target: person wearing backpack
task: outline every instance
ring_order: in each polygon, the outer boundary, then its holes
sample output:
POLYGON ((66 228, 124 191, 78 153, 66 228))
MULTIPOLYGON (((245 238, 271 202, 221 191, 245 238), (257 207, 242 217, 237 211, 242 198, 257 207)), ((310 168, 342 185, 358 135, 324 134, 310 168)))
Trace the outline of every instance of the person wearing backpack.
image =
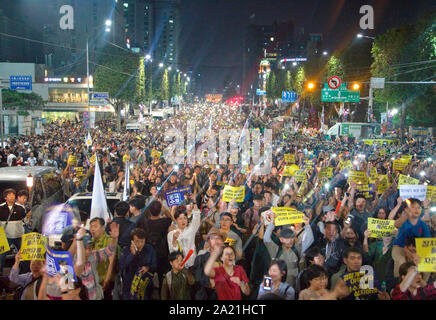
POLYGON ((147 300, 151 299, 152 284, 151 282, 152 276, 157 267, 157 257, 155 251, 151 245, 146 243, 146 235, 145 231, 139 228, 134 228, 131 233, 131 243, 130 247, 125 247, 122 251, 120 261, 120 265, 122 284, 122 296, 123 300, 147 300))
POLYGON ((157 200, 153 200, 148 207, 150 214, 150 219, 145 219, 145 214, 143 219, 139 220, 136 226, 142 229, 146 232, 146 243, 152 246, 157 256, 157 266, 156 271, 158 275, 159 283, 159 288, 161 288, 164 275, 171 269, 170 265, 168 261, 168 256, 169 250, 167 240, 167 235, 172 222, 167 210, 163 210, 167 216, 165 217, 161 217, 162 206, 161 202, 157 200))
POLYGON ((173 269, 167 272, 163 281, 161 293, 161 300, 190 300, 191 296, 190 287, 195 284, 195 279, 189 270, 184 267, 183 260, 183 255, 180 251, 176 251, 169 254, 168 259, 173 269))
POLYGON ((268 270, 268 274, 271 279, 271 283, 270 287, 265 286, 265 281, 259 286, 258 299, 262 299, 262 296, 268 293, 273 293, 281 297, 286 300, 295 300, 295 290, 290 284, 286 283, 287 273, 287 266, 285 261, 277 259, 273 259, 271 263, 268 270))
POLYGON ((14 283, 20 286, 15 295, 14 299, 25 300, 38 300, 38 295, 42 279, 42 270, 44 265, 44 261, 36 260, 32 260, 30 263, 30 272, 21 274, 19 274, 20 270, 21 252, 18 252, 15 257, 15 262, 10 272, 9 276, 9 280, 14 283))

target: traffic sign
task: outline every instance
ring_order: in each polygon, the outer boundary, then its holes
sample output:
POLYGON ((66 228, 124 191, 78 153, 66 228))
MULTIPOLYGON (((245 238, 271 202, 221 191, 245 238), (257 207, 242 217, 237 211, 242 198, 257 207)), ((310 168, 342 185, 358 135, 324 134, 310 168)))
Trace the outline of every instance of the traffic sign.
POLYGON ((377 89, 384 89, 385 83, 385 78, 377 78, 371 77, 370 82, 372 88, 377 89))
POLYGON ((328 83, 329 88, 334 90, 338 89, 341 85, 342 82, 340 77, 336 76, 333 76, 329 78, 327 83, 328 83))
POLYGON ((298 98, 298 96, 296 92, 294 91, 282 91, 282 102, 295 102, 298 98))
POLYGON ((92 100, 105 99, 109 99, 109 93, 107 92, 93 92, 92 95, 92 100))
POLYGON ((342 83, 340 87, 338 89, 334 90, 329 88, 327 83, 325 83, 324 87, 321 91, 321 101, 324 102, 359 102, 360 100, 360 91, 358 90, 356 91, 347 89, 346 84, 342 83))
POLYGON ((27 76, 13 75, 15 76, 10 76, 10 89, 13 90, 32 90, 32 76, 27 76))
POLYGON ((93 99, 95 100, 90 100, 89 103, 90 106, 105 106, 109 103, 106 100, 102 99, 93 99))
POLYGON ((256 95, 266 95, 266 91, 264 90, 257 89, 256 91, 256 95))

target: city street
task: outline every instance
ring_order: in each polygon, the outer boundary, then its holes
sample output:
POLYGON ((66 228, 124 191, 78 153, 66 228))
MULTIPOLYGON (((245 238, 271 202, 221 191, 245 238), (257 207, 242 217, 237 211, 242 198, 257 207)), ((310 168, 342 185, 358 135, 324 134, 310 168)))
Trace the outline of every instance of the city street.
POLYGON ((85 300, 188 301, 187 305, 171 304, 159 311, 166 315, 193 315, 207 318, 213 311, 206 302, 231 300, 249 304, 214 305, 214 315, 272 315, 267 300, 319 300, 399 300, 436 300, 436 51, 434 45, 436 12, 424 1, 370 5, 356 1, 258 2, 208 4, 185 0, 77 1, 70 5, 48 0, 36 4, 26 0, 9 6, 0 4, 0 240, 0 300, 85 300))

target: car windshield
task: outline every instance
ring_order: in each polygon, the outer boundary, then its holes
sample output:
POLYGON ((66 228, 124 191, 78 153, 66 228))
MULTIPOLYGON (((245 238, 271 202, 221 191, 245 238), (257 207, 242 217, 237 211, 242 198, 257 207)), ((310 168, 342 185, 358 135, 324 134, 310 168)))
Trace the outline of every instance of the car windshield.
MULTIPOLYGON (((91 204, 91 199, 75 199, 71 200, 68 200, 67 203, 68 204, 73 207, 77 208, 78 210, 86 212, 88 217, 90 216, 91 204)), ((120 201, 117 199, 107 199, 107 204, 110 211, 113 214, 114 210, 115 205, 120 201)))

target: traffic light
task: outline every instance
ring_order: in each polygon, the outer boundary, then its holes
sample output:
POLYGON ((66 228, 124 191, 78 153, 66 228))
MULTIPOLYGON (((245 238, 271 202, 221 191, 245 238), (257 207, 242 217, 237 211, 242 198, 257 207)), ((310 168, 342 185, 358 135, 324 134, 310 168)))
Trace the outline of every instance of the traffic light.
POLYGON ((355 82, 351 85, 351 89, 354 91, 356 91, 360 90, 360 84, 356 82, 355 82))

